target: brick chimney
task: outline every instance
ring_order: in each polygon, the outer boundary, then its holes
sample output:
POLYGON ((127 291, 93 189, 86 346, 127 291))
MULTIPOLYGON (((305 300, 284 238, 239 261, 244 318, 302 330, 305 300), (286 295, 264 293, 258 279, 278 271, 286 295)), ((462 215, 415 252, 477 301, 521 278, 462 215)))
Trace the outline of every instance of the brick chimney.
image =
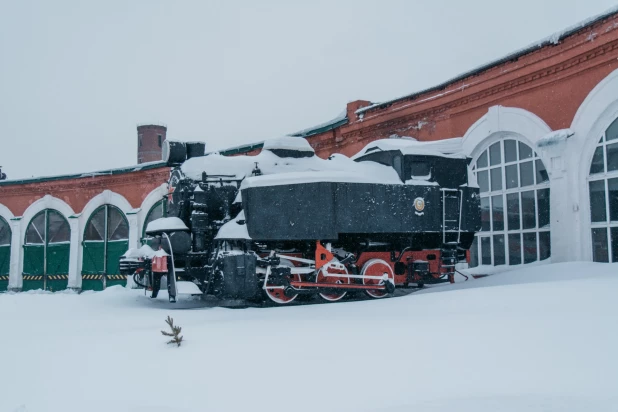
POLYGON ((167 127, 163 125, 147 124, 137 125, 138 139, 138 156, 137 163, 139 164, 147 162, 158 161, 162 160, 162 151, 163 143, 166 139, 166 135, 167 127))
POLYGON ((372 103, 368 101, 362 100, 358 100, 351 102, 347 103, 347 106, 346 111, 349 122, 353 122, 357 120, 358 120, 358 117, 355 113, 355 111, 363 107, 365 107, 371 105, 372 103))

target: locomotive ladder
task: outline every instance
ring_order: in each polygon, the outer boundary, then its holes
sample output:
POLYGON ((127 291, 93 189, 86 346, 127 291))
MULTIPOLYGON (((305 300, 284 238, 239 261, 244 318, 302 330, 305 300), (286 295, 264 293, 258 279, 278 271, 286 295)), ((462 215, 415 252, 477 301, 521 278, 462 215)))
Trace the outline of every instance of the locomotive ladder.
POLYGON ((442 245, 440 251, 439 270, 440 274, 448 276, 451 281, 455 272, 456 264, 460 259, 460 252, 461 222, 463 206, 463 194, 461 190, 453 189, 442 189, 443 220, 442 221, 442 245))

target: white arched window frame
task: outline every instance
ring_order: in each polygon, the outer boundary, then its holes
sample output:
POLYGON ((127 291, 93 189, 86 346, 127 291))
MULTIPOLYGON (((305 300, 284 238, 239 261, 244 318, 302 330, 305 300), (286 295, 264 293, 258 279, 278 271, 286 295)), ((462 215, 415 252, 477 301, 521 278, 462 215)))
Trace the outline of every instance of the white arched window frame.
POLYGON ((471 248, 472 266, 481 265, 515 265, 547 259, 551 256, 550 227, 550 192, 549 178, 545 167, 540 157, 529 145, 514 137, 508 137, 491 144, 484 148, 472 163, 472 169, 480 188, 482 215, 482 229, 477 235, 471 248))
POLYGON ((593 260, 597 262, 618 262, 618 118, 603 133, 595 150, 591 163, 588 178, 588 185, 590 205, 590 214, 593 260))

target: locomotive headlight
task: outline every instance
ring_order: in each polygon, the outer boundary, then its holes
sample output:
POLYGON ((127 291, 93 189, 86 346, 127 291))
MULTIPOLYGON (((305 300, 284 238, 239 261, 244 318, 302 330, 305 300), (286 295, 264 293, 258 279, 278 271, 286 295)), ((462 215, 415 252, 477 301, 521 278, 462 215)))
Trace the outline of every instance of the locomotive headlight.
POLYGON ((424 198, 420 197, 419 197, 414 200, 414 206, 417 212, 423 212, 423 211, 425 207, 425 202, 424 198))

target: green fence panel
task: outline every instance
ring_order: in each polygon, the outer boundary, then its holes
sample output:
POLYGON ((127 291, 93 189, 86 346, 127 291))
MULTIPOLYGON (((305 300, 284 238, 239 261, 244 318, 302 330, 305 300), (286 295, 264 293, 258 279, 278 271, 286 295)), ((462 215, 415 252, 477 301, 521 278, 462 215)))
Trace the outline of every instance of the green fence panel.
POLYGON ((49 275, 47 279, 46 286, 46 290, 54 292, 67 289, 68 285, 68 275, 49 275))
POLYGON ((42 275, 44 272, 44 245, 24 245, 24 258, 23 273, 26 275, 42 275))
POLYGON ((60 243, 56 244, 49 244, 47 248, 47 275, 67 275, 69 270, 70 243, 60 243))
POLYGON ((104 242, 100 241, 85 241, 83 244, 83 255, 82 274, 102 274, 104 271, 104 249, 105 247, 104 242))
POLYGON ((0 246, 0 276, 9 274, 10 266, 10 245, 6 245, 4 246, 0 246))
POLYGON ((108 241, 107 260, 107 274, 109 275, 107 281, 107 287, 118 285, 126 286, 126 278, 120 276, 119 265, 119 258, 128 250, 128 241, 108 241))
POLYGON ((81 289, 84 291, 88 290, 93 291, 103 291, 103 286, 102 275, 86 275, 82 275, 82 285, 81 289), (94 276, 94 278, 90 277, 94 276))

